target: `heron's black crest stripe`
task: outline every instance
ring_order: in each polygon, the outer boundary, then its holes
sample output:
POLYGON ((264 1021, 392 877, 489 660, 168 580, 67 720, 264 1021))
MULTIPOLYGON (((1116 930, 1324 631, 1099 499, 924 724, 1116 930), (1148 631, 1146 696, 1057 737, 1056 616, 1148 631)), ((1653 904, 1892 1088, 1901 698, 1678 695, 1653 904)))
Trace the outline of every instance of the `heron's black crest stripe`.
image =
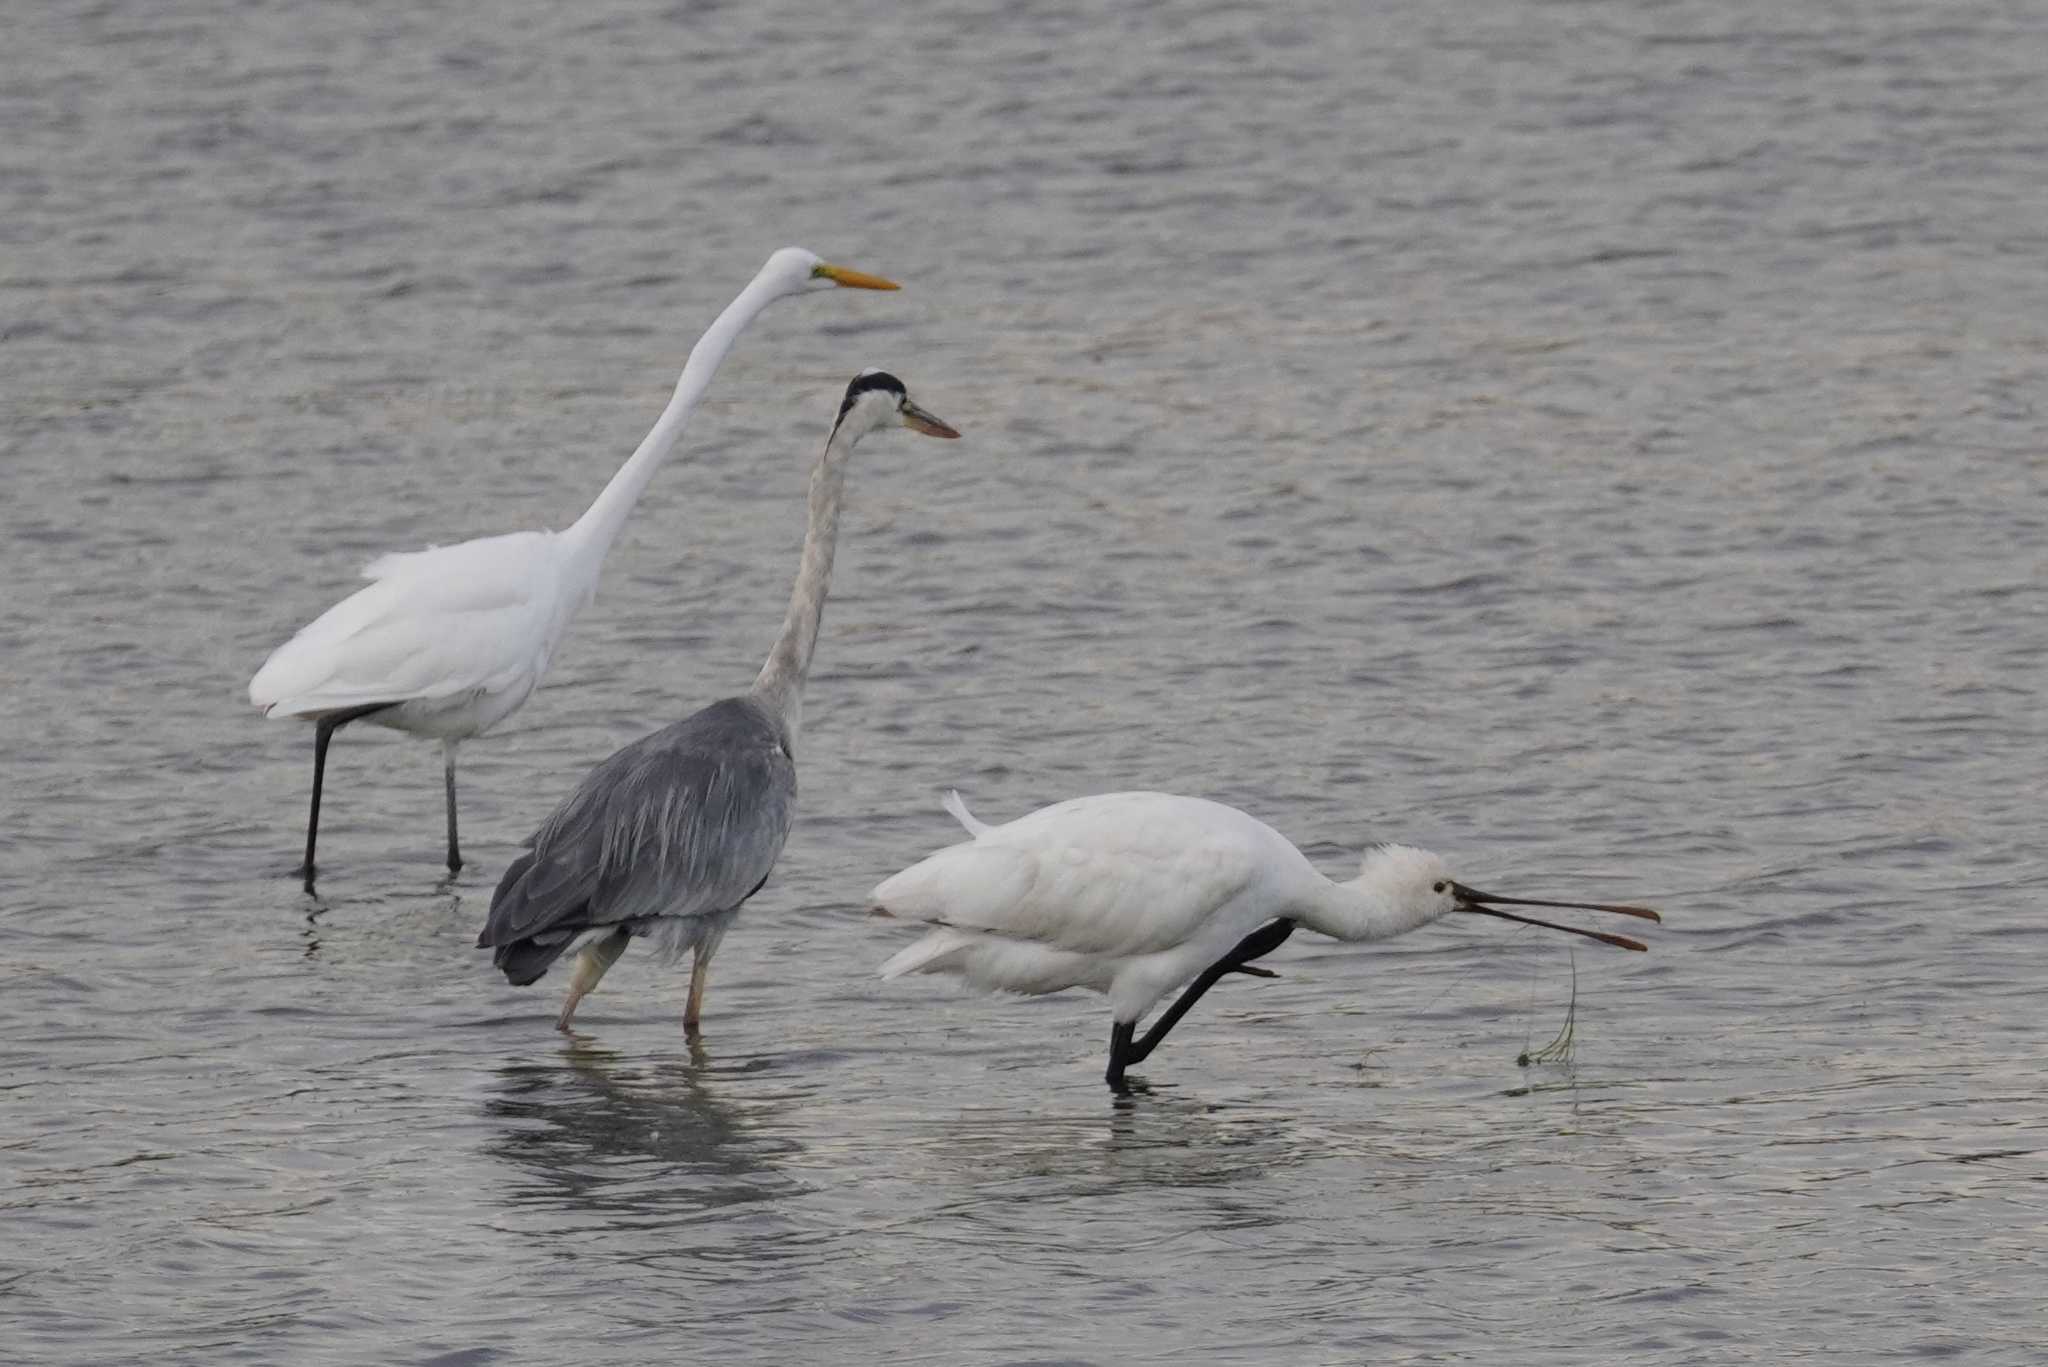
POLYGON ((879 370, 871 370, 857 376, 848 386, 835 423, 841 422, 861 395, 873 390, 885 390, 900 397, 908 395, 903 383, 893 375, 879 370))

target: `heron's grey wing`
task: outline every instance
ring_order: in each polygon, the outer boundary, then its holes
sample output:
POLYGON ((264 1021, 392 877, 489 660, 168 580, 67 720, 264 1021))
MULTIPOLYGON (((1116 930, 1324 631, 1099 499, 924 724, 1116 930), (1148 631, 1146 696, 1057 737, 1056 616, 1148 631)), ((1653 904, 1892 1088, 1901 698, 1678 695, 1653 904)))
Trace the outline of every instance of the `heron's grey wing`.
POLYGON ((506 869, 478 945, 490 946, 658 915, 680 916, 726 910, 741 904, 769 875, 794 822, 796 776, 779 727, 762 710, 744 699, 732 698, 625 747, 598 765, 534 835, 531 852, 506 869))

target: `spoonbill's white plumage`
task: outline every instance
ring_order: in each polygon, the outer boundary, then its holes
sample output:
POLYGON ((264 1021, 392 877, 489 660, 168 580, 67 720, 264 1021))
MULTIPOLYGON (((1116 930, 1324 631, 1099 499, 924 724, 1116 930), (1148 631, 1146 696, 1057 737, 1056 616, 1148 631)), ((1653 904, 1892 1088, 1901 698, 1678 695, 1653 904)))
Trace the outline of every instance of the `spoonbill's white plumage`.
POLYGON ((1126 1067, 1143 1060, 1211 984, 1230 971, 1270 975, 1251 964, 1301 926, 1344 941, 1378 941, 1409 932, 1454 911, 1484 914, 1578 934, 1637 951, 1646 947, 1630 938, 1551 923, 1500 909, 1500 904, 1597 910, 1657 920, 1656 912, 1634 906, 1538 901, 1482 893, 1455 881, 1440 856, 1407 846, 1385 845, 1366 851, 1358 877, 1342 883, 1325 878, 1286 837, 1240 810, 1208 800, 1160 793, 1131 791, 1057 802, 1002 826, 979 823, 954 793, 946 805, 972 836, 883 881, 870 898, 878 913, 930 924, 923 937, 882 964, 880 974, 952 973, 981 988, 1037 995, 1082 986, 1108 996, 1114 1021, 1107 1081, 1121 1088, 1126 1067), (1185 984, 1189 988, 1142 1039, 1133 1039, 1136 1023, 1168 993, 1185 984))
POLYGON ((363 570, 371 584, 336 604, 277 649, 249 683, 249 699, 269 716, 307 719, 316 725, 314 776, 302 876, 312 884, 326 752, 334 731, 358 719, 442 741, 450 871, 460 870, 455 787, 456 745, 487 730, 519 708, 541 681, 572 619, 593 597, 607 553, 660 464, 665 460, 735 339, 770 303, 790 295, 839 287, 894 290, 893 282, 825 262, 806 250, 791 247, 776 251, 694 345, 669 402, 646 437, 581 517, 567 530, 518 532, 378 558, 363 570))
POLYGON ((711 958, 742 904, 767 881, 791 828, 796 810, 796 759, 803 691, 828 593, 848 459, 863 435, 897 426, 940 438, 960 434, 912 402, 899 379, 871 369, 852 380, 813 472, 808 500, 808 527, 783 629, 751 688, 632 743, 597 765, 529 840, 530 850, 507 867, 477 945, 493 949, 493 962, 515 986, 533 983, 568 949, 580 946, 557 1028, 569 1031, 578 1003, 598 983, 634 937, 649 936, 671 959, 688 950, 694 957, 684 1020, 686 1033, 697 1032, 711 958))

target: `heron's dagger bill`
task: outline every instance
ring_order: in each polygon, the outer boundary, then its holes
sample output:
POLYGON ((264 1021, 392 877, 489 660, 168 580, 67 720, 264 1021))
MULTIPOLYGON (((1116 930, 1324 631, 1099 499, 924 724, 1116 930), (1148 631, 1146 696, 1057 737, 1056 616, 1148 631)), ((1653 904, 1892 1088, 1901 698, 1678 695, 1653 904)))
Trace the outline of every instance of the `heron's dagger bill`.
POLYGON ((960 437, 959 431, 947 423, 907 399, 902 402, 901 412, 905 425, 918 432, 928 436, 951 439, 960 437))

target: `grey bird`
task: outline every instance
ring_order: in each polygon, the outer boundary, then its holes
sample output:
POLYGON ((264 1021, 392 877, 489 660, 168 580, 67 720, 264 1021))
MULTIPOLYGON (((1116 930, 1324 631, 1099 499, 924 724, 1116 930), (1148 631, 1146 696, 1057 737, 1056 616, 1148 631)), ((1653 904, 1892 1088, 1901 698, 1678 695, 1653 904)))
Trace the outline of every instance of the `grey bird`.
POLYGON ((579 949, 557 1028, 569 1031, 577 1007, 636 936, 650 937, 668 962, 694 955, 683 1026, 697 1034, 711 959, 742 904, 761 888, 776 863, 794 821, 797 797, 795 758, 804 688, 828 591, 848 459, 858 441, 877 428, 900 426, 934 437, 958 438, 958 431, 913 403, 899 379, 871 368, 851 381, 809 483, 808 528, 783 629, 752 687, 626 746, 596 766, 526 843, 531 847, 505 870, 477 943, 515 986, 534 983, 566 950, 579 949))

